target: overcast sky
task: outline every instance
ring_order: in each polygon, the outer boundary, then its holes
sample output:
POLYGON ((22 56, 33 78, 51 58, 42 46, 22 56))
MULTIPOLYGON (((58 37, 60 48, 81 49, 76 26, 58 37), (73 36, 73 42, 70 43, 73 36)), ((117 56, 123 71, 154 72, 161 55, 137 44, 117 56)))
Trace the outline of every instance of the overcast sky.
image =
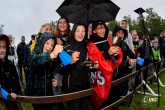
MULTIPOLYGON (((59 16, 55 11, 60 5, 64 0, 0 0, 0 25, 3 24, 4 26, 4 33, 8 35, 8 34, 12 34, 16 39, 15 44, 17 45, 20 41, 21 36, 24 35, 26 38, 26 43, 28 43, 30 39, 31 34, 38 33, 40 26, 44 23, 54 21, 59 19, 59 16)), ((165 8, 164 3, 165 5, 165 0, 111 0, 120 7, 120 10, 116 18, 117 21, 120 21, 123 17, 124 16, 131 15, 132 18, 136 18, 138 15, 133 11, 141 6, 144 9, 152 7, 154 11, 158 13, 158 15, 165 19, 165 11, 164 13, 165 8)))

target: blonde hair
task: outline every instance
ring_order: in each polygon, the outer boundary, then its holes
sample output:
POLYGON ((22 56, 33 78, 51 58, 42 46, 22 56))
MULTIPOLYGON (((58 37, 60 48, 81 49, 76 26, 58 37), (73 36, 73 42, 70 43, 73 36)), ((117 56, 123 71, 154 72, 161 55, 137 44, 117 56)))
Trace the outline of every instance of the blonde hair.
POLYGON ((133 30, 129 33, 131 33, 131 36, 133 32, 137 32, 136 33, 138 32, 135 30, 133 30))
POLYGON ((39 32, 41 32, 42 28, 48 26, 50 26, 52 30, 52 28, 51 23, 46 23, 42 25, 39 32))

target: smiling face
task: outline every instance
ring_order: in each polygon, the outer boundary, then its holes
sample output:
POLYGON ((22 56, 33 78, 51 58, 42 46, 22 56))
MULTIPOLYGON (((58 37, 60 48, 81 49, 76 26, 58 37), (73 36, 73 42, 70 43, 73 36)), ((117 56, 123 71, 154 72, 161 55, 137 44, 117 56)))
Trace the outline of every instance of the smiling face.
POLYGON ((61 32, 65 32, 68 26, 67 27, 67 22, 65 18, 61 18, 58 23, 58 27, 61 32))
POLYGON ((0 59, 3 60, 5 59, 6 53, 6 45, 5 41, 0 41, 0 59))
POLYGON ((136 31, 135 31, 131 33, 133 41, 134 41, 139 38, 138 37, 138 36, 136 31))
POLYGON ((50 39, 46 41, 43 47, 43 52, 51 52, 53 48, 54 44, 54 40, 52 39, 50 39))
POLYGON ((75 36, 76 41, 80 42, 83 41, 83 40, 85 36, 85 27, 83 25, 79 25, 79 27, 78 25, 74 34, 74 38, 75 36))
POLYGON ((93 32, 94 33, 98 35, 99 37, 103 37, 104 38, 106 30, 104 25, 103 24, 99 24, 93 32))
POLYGON ((116 35, 116 36, 121 37, 122 41, 124 38, 124 34, 123 30, 121 30, 117 32, 116 35))
POLYGON ((123 29, 127 29, 128 25, 128 23, 127 22, 123 20, 121 24, 121 27, 123 27, 123 29))

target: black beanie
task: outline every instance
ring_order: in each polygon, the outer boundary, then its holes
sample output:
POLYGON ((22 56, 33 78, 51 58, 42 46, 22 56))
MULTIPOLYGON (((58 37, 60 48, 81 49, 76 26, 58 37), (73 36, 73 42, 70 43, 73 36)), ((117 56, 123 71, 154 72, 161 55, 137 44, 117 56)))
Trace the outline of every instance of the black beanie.
POLYGON ((116 25, 113 30, 113 38, 115 36, 118 31, 123 30, 124 34, 124 37, 128 36, 127 30, 122 28, 123 27, 121 27, 117 25, 116 25))
POLYGON ((94 21, 92 24, 92 31, 96 29, 98 25, 102 25, 106 26, 105 22, 101 20, 96 20, 98 21, 94 21))

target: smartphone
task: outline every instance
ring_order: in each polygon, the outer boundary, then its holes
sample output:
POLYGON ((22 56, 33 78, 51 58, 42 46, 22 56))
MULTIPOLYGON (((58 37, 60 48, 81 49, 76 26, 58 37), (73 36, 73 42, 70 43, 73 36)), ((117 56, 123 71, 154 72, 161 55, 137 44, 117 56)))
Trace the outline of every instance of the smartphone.
POLYGON ((84 61, 82 64, 82 66, 93 66, 98 63, 91 61, 84 61))

